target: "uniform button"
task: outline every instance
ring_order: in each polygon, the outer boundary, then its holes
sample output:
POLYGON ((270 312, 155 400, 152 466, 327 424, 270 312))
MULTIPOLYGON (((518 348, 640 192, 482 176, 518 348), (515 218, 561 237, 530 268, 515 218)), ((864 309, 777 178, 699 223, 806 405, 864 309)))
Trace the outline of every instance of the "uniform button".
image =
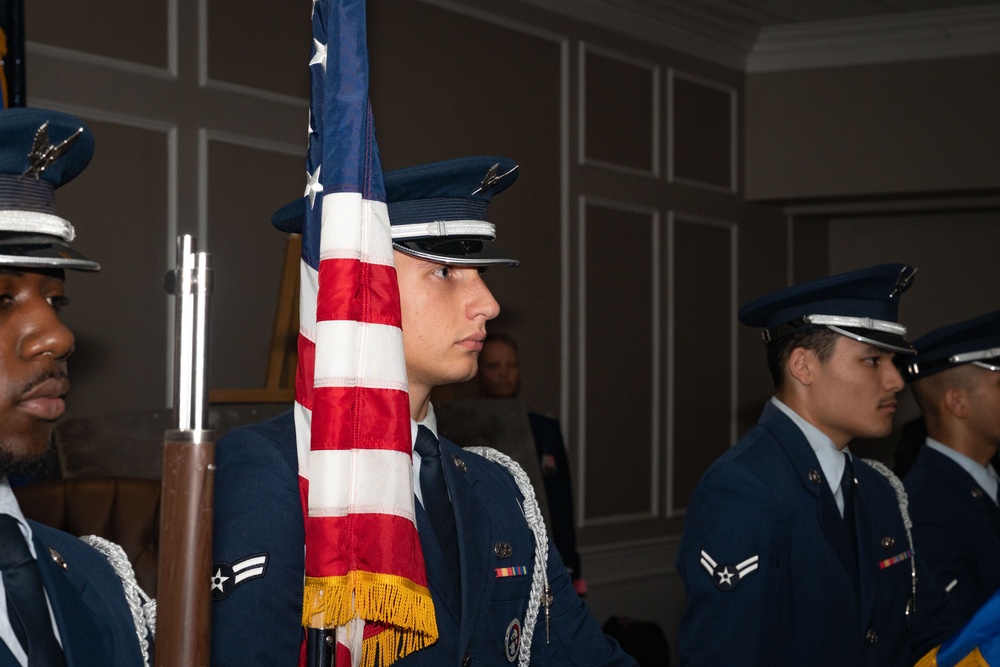
POLYGON ((821 481, 821 477, 819 472, 815 470, 810 470, 808 473, 808 477, 811 482, 818 485, 821 481))
POLYGON ((875 644, 878 639, 878 635, 873 629, 869 629, 866 634, 865 639, 870 644, 875 644))
POLYGON ((887 548, 894 546, 895 542, 894 538, 891 536, 887 536, 882 538, 881 543, 882 547, 887 548))
POLYGON ((473 664, 473 660, 471 655, 467 653, 463 656, 462 667, 469 667, 473 664))

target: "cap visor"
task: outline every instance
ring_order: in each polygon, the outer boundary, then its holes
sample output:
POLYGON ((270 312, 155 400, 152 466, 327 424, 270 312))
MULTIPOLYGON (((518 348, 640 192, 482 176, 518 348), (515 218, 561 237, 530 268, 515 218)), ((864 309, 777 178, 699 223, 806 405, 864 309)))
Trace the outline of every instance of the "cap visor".
POLYGON ((476 238, 464 239, 447 238, 443 239, 394 241, 393 245, 395 249, 415 257, 446 265, 471 266, 507 265, 518 266, 520 261, 512 258, 490 241, 476 238))
POLYGON ((100 271, 100 265, 73 250, 60 239, 48 235, 28 236, 19 234, 14 236, 0 240, 0 266, 15 266, 31 268, 57 268, 90 271, 100 271))
POLYGON ((877 348, 908 355, 915 355, 917 352, 906 338, 898 334, 893 333, 853 327, 847 327, 827 325, 829 329, 853 339, 873 346, 877 348))

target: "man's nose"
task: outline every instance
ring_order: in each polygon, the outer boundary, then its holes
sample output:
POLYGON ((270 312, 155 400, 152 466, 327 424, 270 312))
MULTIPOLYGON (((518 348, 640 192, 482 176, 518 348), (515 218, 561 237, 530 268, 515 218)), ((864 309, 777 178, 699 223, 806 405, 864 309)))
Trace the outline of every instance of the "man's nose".
POLYGON ((24 358, 30 360, 47 355, 56 360, 63 360, 72 354, 75 344, 75 338, 71 330, 62 322, 57 313, 48 302, 44 301, 26 314, 24 325, 24 332, 21 344, 21 353, 24 358))

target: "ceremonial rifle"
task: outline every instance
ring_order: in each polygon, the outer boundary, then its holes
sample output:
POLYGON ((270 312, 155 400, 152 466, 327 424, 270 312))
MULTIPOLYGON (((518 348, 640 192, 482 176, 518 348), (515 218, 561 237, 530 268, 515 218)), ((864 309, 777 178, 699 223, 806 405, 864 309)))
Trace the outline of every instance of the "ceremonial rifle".
POLYGON ((160 667, 208 667, 210 653, 210 587, 214 470, 214 435, 206 429, 208 348, 208 307, 213 281, 208 252, 194 252, 195 240, 190 234, 178 237, 177 267, 165 275, 165 289, 175 296, 174 398, 175 428, 165 432, 163 461, 155 666, 160 667))

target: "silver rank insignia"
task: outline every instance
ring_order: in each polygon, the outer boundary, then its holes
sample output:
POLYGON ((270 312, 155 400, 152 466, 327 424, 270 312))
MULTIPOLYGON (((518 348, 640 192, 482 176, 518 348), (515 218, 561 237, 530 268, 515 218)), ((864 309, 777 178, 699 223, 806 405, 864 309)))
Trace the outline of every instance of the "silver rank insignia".
POLYGON ((246 557, 232 563, 220 562, 215 565, 210 578, 211 582, 211 595, 213 600, 220 600, 228 596, 237 586, 250 580, 264 577, 269 557, 267 553, 258 553, 246 557))
POLYGON ((83 132, 83 127, 79 128, 71 135, 56 146, 49 142, 48 127, 49 121, 45 121, 37 130, 34 138, 32 148, 28 155, 29 166, 20 176, 32 175, 38 181, 45 170, 72 147, 83 132))
POLYGON ((470 196, 483 192, 490 189, 504 178, 514 172, 518 167, 517 165, 503 174, 498 174, 499 167, 499 163, 495 163, 488 171, 481 182, 480 187, 473 191, 470 196))
POLYGON ((700 562, 712 579, 717 588, 723 591, 733 590, 741 580, 758 569, 759 555, 754 555, 737 564, 718 564, 706 551, 702 550, 700 562))

